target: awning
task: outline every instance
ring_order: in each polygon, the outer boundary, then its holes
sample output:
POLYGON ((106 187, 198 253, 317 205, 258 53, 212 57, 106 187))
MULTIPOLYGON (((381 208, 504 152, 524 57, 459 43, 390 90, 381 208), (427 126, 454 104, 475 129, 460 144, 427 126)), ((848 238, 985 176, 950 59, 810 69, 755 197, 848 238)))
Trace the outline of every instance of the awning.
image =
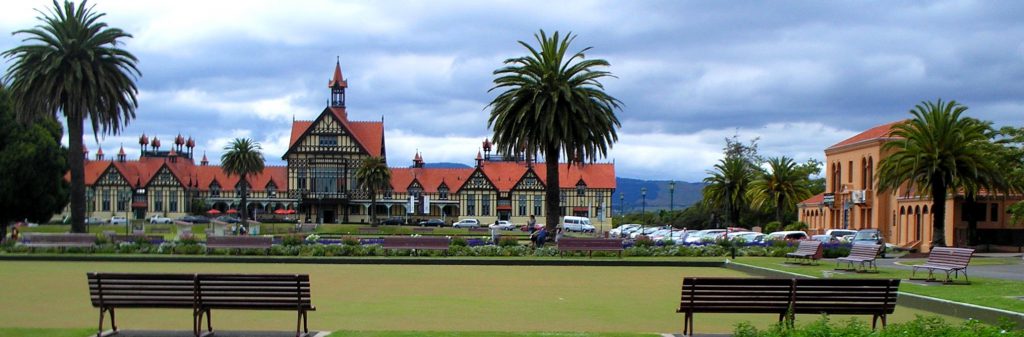
POLYGON ((576 206, 578 207, 573 207, 573 211, 576 212, 585 212, 589 211, 589 208, 585 206, 576 206))
POLYGON ((510 211, 512 210, 512 206, 510 205, 500 205, 495 208, 499 211, 510 211))

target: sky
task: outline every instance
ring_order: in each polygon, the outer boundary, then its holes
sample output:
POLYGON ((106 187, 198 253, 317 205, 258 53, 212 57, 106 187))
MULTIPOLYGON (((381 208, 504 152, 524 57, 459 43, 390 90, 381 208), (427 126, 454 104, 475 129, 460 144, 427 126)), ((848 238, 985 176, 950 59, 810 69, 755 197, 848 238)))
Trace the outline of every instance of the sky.
MULTIPOLYGON (((572 49, 593 48, 585 56, 607 60, 615 77, 603 80, 606 92, 622 101, 618 141, 603 161, 615 162, 618 177, 699 182, 722 156, 725 137, 757 138, 762 155, 824 160, 823 149, 873 126, 910 117, 908 111, 923 100, 954 99, 969 107, 968 116, 995 122, 995 126, 1024 125, 1024 1, 525 1, 146 1, 89 1, 106 15, 102 20, 133 35, 123 46, 138 57, 140 70, 138 115, 121 134, 86 138, 88 148, 112 154, 123 144, 130 157, 138 157, 138 136, 144 133, 170 145, 177 134, 196 138, 198 151, 217 163, 224 146, 235 137, 251 137, 262 145, 269 165, 283 165, 292 119, 313 120, 329 100, 328 80, 338 59, 349 85, 346 102, 350 120, 384 120, 388 161, 392 167, 407 167, 418 150, 427 162, 472 163, 483 140, 492 134, 487 124, 495 69, 506 59, 527 54, 517 40, 532 44, 539 29, 577 34, 572 49)), ((38 25, 36 9, 48 10, 51 1, 5 1, 0 16, 0 32, 5 33, 38 25)), ((0 51, 20 44, 24 35, 0 34, 0 51)), ((11 60, 1 59, 0 68, 6 72, 11 60)))

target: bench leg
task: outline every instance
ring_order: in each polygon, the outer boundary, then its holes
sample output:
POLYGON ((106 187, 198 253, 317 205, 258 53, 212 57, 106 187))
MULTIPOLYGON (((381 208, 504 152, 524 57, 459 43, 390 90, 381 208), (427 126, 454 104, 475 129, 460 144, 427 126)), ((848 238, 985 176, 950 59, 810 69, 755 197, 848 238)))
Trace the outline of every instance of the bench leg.
POLYGON ((113 308, 111 308, 109 309, 110 313, 110 317, 111 327, 114 332, 118 331, 118 328, 116 324, 115 309, 113 308))
POLYGON ((309 333, 308 326, 308 313, 307 311, 303 311, 303 331, 307 334, 309 333))
POLYGON ((207 309, 206 312, 207 323, 208 331, 212 333, 213 329, 212 328, 212 315, 210 309, 207 309))
POLYGON ((684 317, 684 328, 683 335, 686 335, 691 336, 694 334, 693 329, 694 322, 693 321, 693 314, 691 313, 686 313, 684 317))
POLYGON ((103 328, 103 323, 105 311, 104 307, 100 309, 99 318, 99 324, 98 328, 97 337, 101 337, 103 331, 102 326, 103 328))
POLYGON ((302 311, 300 310, 297 315, 297 316, 296 337, 301 337, 302 317, 302 311))

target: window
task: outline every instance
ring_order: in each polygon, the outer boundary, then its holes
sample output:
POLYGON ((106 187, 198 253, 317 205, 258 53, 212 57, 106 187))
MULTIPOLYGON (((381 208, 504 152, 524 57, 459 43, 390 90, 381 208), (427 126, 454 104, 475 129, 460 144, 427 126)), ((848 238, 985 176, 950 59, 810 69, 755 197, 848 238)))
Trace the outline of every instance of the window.
POLYGON ((110 211, 110 204, 111 206, 110 197, 110 190, 108 189, 104 189, 102 193, 102 211, 110 211))
POLYGON ((439 199, 442 200, 447 200, 448 198, 449 190, 446 186, 442 186, 438 189, 439 195, 439 199))
POLYGON ((565 192, 564 194, 564 191, 560 191, 559 193, 559 197, 560 205, 565 205, 567 200, 567 196, 565 192))
POLYGON ((999 218, 999 204, 997 203, 991 203, 990 217, 989 221, 993 222, 997 222, 999 218))
POLYGON ((535 195, 534 198, 533 211, 533 215, 542 215, 542 199, 541 195, 535 195))
POLYGON ((384 192, 384 199, 392 199, 393 197, 393 191, 391 188, 387 188, 384 192))
POLYGON ((320 146, 329 147, 337 146, 338 144, 338 140, 337 136, 331 135, 320 135, 319 138, 319 144, 320 146))
POLYGON ((414 197, 413 198, 419 199, 423 191, 422 188, 417 186, 417 187, 410 188, 409 191, 410 195, 414 197))
POLYGON ((215 182, 210 186, 210 193, 212 197, 219 197, 221 188, 219 184, 215 182))
POLYGON ((488 194, 482 194, 481 197, 481 216, 490 216, 490 195, 488 194))
POLYGON ((154 211, 161 212, 163 211, 163 191, 155 191, 153 198, 154 202, 154 211))
POLYGON ((276 197, 276 185, 272 183, 268 184, 266 191, 268 198, 272 198, 276 197))
POLYGON ((301 168, 297 170, 297 182, 298 188, 301 192, 302 191, 306 190, 307 186, 306 185, 307 180, 306 179, 306 170, 303 168, 301 168))
POLYGON ((169 204, 169 211, 172 212, 176 212, 178 211, 178 207, 177 192, 175 191, 170 191, 168 192, 169 204))
POLYGON ((520 195, 519 198, 519 203, 518 208, 519 212, 519 216, 526 216, 528 206, 527 205, 527 196, 525 195, 520 195))
POLYGON ((122 190, 118 192, 117 207, 117 211, 127 211, 127 199, 129 195, 130 197, 130 192, 127 190, 122 190))
POLYGON ((849 173, 848 178, 848 183, 852 183, 853 181, 853 161, 849 161, 848 164, 848 169, 849 173))
POLYGON ((476 215, 475 201, 475 195, 469 193, 466 197, 466 215, 472 216, 476 215))

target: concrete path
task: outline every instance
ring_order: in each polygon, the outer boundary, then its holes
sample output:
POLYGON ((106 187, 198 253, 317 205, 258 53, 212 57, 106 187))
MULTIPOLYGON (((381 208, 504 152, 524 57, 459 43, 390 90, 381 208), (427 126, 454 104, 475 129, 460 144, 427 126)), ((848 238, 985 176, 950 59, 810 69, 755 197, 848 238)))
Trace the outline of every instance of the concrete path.
MULTIPOLYGON (((969 276, 976 276, 980 277, 1011 280, 1024 281, 1024 262, 1020 263, 1005 265, 969 265, 967 271, 969 276)), ((879 267, 886 267, 907 270, 912 270, 912 266, 900 264, 906 260, 896 259, 877 259, 876 262, 879 267)), ((973 261, 986 258, 976 256, 971 260, 973 261)))

